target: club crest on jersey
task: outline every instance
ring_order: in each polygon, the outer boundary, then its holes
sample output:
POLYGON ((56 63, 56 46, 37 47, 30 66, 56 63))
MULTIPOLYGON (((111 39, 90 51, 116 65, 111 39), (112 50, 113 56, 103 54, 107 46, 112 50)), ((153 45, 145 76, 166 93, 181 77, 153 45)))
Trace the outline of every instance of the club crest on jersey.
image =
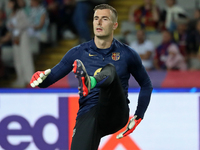
POLYGON ((116 61, 120 59, 120 53, 112 53, 112 58, 115 62, 116 61))

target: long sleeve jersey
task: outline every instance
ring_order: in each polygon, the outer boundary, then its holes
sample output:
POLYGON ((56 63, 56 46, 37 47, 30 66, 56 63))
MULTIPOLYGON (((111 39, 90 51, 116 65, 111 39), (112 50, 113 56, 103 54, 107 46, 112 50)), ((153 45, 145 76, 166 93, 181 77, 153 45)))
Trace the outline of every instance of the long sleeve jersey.
MULTIPOLYGON (((44 88, 49 86, 65 76, 73 69, 72 63, 77 59, 82 61, 84 65, 89 76, 93 76, 97 74, 106 64, 111 63, 115 66, 117 73, 119 77, 125 94, 128 102, 130 102, 128 98, 128 82, 131 74, 135 79, 141 87, 138 99, 138 103, 137 108, 134 114, 142 118, 143 118, 145 112, 149 104, 152 90, 152 85, 149 77, 146 71, 141 62, 139 55, 132 49, 128 46, 119 42, 114 38, 110 47, 106 49, 101 49, 97 48, 93 40, 79 45, 75 47, 68 51, 59 63, 51 69, 51 72, 39 87, 44 88)), ((77 116, 78 117, 88 111, 98 103, 99 93, 100 89, 96 87, 91 90, 87 97, 80 96, 79 101, 79 110, 77 116)))

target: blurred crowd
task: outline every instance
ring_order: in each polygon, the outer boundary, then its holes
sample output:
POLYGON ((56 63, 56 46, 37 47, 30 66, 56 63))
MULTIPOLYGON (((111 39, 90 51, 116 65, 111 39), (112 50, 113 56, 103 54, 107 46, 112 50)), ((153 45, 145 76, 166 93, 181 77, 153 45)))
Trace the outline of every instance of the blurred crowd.
POLYGON ((144 0, 144 4, 140 6, 132 6, 130 10, 129 16, 129 20, 122 22, 121 30, 122 34, 121 41, 129 45, 138 52, 142 60, 143 64, 147 70, 200 70, 200 49, 199 45, 200 41, 200 9, 196 8, 192 17, 188 15, 188 13, 185 9, 178 5, 177 0, 165 0, 165 8, 159 8, 153 0, 144 0), (130 35, 135 36, 134 40, 129 39, 130 35), (152 37, 158 37, 153 39, 152 37))
POLYGON ((0 79, 8 77, 8 73, 7 69, 9 66, 13 67, 17 77, 16 81, 13 82, 12 87, 25 87, 29 82, 33 73, 35 72, 33 56, 35 54, 39 54, 42 49, 47 45, 51 44, 51 46, 55 44, 56 45, 57 41, 63 39, 72 39, 78 37, 80 43, 87 41, 91 39, 91 30, 88 24, 88 19, 92 13, 94 6, 100 3, 105 3, 107 0, 0 0, 0 49, 1 53, 0 60, 0 79), (8 61, 11 59, 13 62, 8 61))
MULTIPOLYGON (((78 38, 80 43, 90 40, 92 37, 92 29, 88 23, 88 19, 91 19, 94 6, 98 4, 107 2, 107 0, 1 0, 0 3, 0 79, 6 78, 8 75, 7 68, 11 66, 14 68, 17 78, 15 82, 13 82, 12 87, 23 87, 28 84, 31 77, 35 70, 33 56, 40 53, 41 49, 46 45, 56 45, 57 41, 63 39, 69 39, 78 38), (10 59, 13 61, 11 65, 10 59)), ((156 4, 154 0, 143 0, 144 4, 140 6, 131 6, 128 16, 128 20, 120 22, 121 35, 119 40, 127 44, 140 54, 143 64, 146 70, 200 70, 200 49, 199 45, 200 41, 200 9, 196 8, 192 17, 188 15, 188 12, 178 4, 176 0, 165 0, 165 8, 159 8, 156 4), (136 38, 130 38, 131 36, 136 38)))

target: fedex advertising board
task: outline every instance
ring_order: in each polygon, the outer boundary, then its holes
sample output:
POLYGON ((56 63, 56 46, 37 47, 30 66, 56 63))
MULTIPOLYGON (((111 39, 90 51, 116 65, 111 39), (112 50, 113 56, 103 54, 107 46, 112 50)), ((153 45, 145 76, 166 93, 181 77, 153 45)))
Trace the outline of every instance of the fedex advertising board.
MULTIPOLYGON (((71 93, 52 93, 54 94, 46 93, 11 93, 7 94, 0 94, 0 150, 69 150, 70 146, 73 129, 75 123, 75 119, 78 108, 78 95, 71 93)), ((143 120, 132 134, 122 139, 116 139, 116 136, 119 132, 113 135, 110 135, 103 138, 102 139, 98 150, 177 150, 199 150, 199 101, 200 93, 153 93, 152 95, 151 102, 143 120)), ((129 93, 130 105, 130 115, 133 115, 136 107, 137 101, 138 93, 129 93)))

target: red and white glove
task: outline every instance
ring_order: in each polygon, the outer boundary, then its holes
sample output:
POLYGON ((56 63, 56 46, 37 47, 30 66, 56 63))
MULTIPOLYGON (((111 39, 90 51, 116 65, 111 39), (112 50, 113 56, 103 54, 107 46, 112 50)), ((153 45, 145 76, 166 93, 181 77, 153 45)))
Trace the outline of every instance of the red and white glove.
POLYGON ((33 88, 37 86, 44 81, 49 74, 50 74, 51 70, 52 69, 48 69, 44 71, 38 71, 34 73, 30 81, 31 88, 32 86, 33 88))
POLYGON ((118 135, 117 136, 116 138, 119 139, 124 137, 128 135, 134 131, 137 126, 141 121, 143 119, 139 118, 140 119, 136 120, 137 116, 136 114, 130 121, 128 125, 127 126, 126 130, 118 135))

